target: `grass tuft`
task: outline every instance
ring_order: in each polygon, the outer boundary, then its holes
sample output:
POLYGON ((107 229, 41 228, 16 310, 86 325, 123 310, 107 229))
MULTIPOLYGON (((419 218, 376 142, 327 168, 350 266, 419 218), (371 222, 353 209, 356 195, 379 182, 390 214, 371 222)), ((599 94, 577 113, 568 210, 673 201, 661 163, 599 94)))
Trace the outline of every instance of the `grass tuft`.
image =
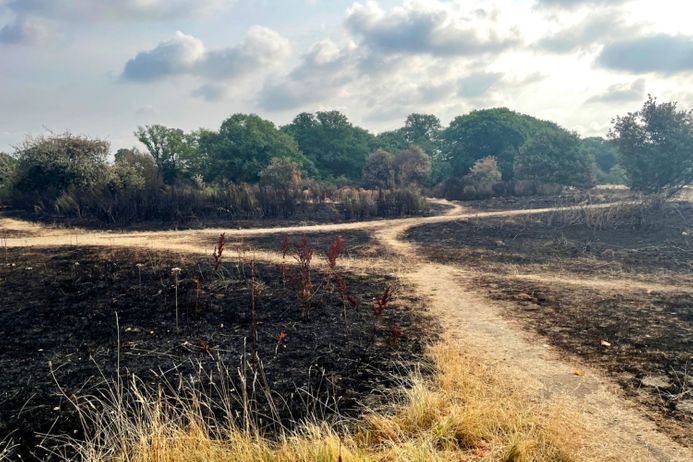
POLYGON ((282 427, 270 436, 264 433, 256 418, 244 413, 240 423, 232 400, 246 409, 253 408, 246 398, 235 398, 223 393, 213 397, 188 388, 186 396, 166 397, 160 392, 146 392, 139 381, 132 381, 129 398, 118 401, 120 394, 112 393, 113 400, 85 401, 79 408, 86 421, 96 424, 89 431, 93 437, 81 442, 69 440, 70 450, 87 462, 122 462, 265 461, 269 462, 334 461, 374 462, 383 461, 577 461, 584 433, 578 418, 559 403, 542 402, 528 392, 520 379, 500 375, 498 371, 482 364, 476 357, 460 352, 459 347, 448 341, 431 347, 429 352, 436 369, 431 375, 413 371, 405 380, 399 395, 379 409, 369 410, 356 421, 337 423, 314 420, 302 422, 291 428, 282 427), (222 416, 212 412, 212 407, 228 410, 222 416), (219 406, 219 399, 230 401, 219 406))

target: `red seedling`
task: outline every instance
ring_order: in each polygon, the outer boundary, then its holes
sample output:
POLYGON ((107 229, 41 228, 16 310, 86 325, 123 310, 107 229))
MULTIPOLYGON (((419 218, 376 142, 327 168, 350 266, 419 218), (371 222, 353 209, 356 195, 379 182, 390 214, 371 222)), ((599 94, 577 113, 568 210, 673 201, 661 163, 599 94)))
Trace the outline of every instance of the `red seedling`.
POLYGON ((387 306, 391 299, 391 290, 390 286, 386 286, 382 295, 378 300, 377 298, 374 304, 373 303, 372 309, 376 317, 376 319, 380 319, 387 306))
POLYGON ((286 338, 286 334, 284 330, 280 330, 275 336, 275 338, 280 344, 286 338))
POLYGON ((341 237, 337 236, 334 241, 331 245, 327 252, 328 264, 331 272, 334 272, 336 267, 336 262, 337 258, 342 251, 344 247, 344 242, 341 237))
POLYGON ((357 299, 351 296, 347 296, 347 301, 351 304, 353 308, 358 308, 360 305, 360 301, 357 299))
POLYGON ((392 340, 393 346, 398 347, 399 347, 400 341, 401 335, 402 337, 402 332, 401 327, 398 321, 393 321, 392 330, 391 329, 392 340))
POLYGON ((204 353, 209 354, 209 344, 207 340, 203 338, 201 340, 200 338, 199 345, 200 351, 204 353))
POLYGON ((212 255, 214 259, 214 271, 217 271, 219 266, 221 263, 222 256, 224 251, 226 241, 225 240, 225 233, 221 233, 212 255))
POLYGON ((285 258, 288 253, 289 249, 289 238, 288 233, 285 233, 285 234, 282 241, 282 247, 281 245, 282 251, 282 257, 285 258))

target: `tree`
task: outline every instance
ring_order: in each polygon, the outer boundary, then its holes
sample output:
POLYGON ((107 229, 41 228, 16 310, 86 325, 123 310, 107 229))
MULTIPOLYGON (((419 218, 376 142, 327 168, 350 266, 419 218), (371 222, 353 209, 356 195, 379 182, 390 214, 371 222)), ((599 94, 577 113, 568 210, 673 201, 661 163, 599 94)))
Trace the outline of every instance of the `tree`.
POLYGON ((399 186, 419 185, 425 182, 431 171, 431 161, 429 157, 422 149, 417 146, 413 146, 408 149, 400 152, 395 159, 396 181, 399 186))
POLYGON ((191 164, 196 165, 196 159, 199 155, 196 145, 196 136, 192 134, 186 134, 180 129, 167 127, 160 125, 151 125, 140 127, 134 133, 140 142, 144 144, 154 160, 161 173, 162 177, 167 184, 171 184, 184 174, 190 176, 199 173, 190 168, 191 164))
POLYGON ((382 149, 379 149, 370 154, 364 166, 362 178, 365 186, 372 188, 392 188, 395 183, 395 156, 391 153, 382 149))
POLYGON ((4 196, 8 193, 13 181, 18 162, 15 158, 4 152, 0 152, 0 198, 4 196))
POLYGON ((544 183, 553 183, 567 186, 588 187, 593 186, 595 173, 594 159, 590 153, 584 149, 577 134, 562 130, 545 130, 538 133, 523 146, 515 160, 515 175, 517 179, 526 180, 532 180, 544 183))
POLYGON ((71 191, 89 191, 101 180, 107 169, 106 159, 109 152, 109 143, 105 141, 76 136, 67 133, 48 137, 27 138, 14 154, 18 161, 15 180, 12 195, 17 206, 24 207, 32 207, 36 205, 48 205, 64 193, 71 191))
POLYGON ((625 173, 618 163, 618 149, 616 145, 613 141, 604 139, 600 137, 589 137, 581 141, 583 148, 589 152, 595 159, 597 170, 597 183, 602 184, 625 184, 625 173))
POLYGON ((352 125, 345 115, 337 111, 328 112, 304 113, 297 115, 292 123, 282 128, 283 131, 293 136, 303 153, 315 166, 320 177, 325 179, 343 177, 353 180, 360 178, 366 160, 373 147, 375 139, 370 133, 363 129, 352 125))
POLYGON ((288 191, 298 186, 301 181, 301 173, 296 162, 288 158, 278 158, 276 157, 271 160, 270 164, 263 169, 260 173, 261 180, 261 184, 288 191))
POLYGON ((311 161, 302 153, 294 139, 288 134, 277 129, 273 123, 252 114, 235 114, 223 122, 218 133, 210 132, 202 132, 198 141, 199 149, 209 165, 205 179, 217 181, 246 182, 257 182, 260 178, 261 171, 270 164, 273 158, 287 158, 295 161, 301 170, 309 175, 314 174, 315 169, 311 161))
POLYGON ((413 113, 408 116, 402 129, 404 139, 407 144, 406 148, 415 145, 420 148, 433 159, 437 159, 440 153, 439 140, 442 128, 440 120, 435 115, 415 113, 413 113))
POLYGON ((151 155, 141 152, 135 148, 130 149, 119 149, 114 156, 114 167, 125 172, 131 171, 138 176, 144 179, 145 185, 152 187, 158 187, 161 181, 158 169, 151 155))
POLYGON ((641 110, 615 119, 613 127, 608 136, 616 142, 619 150, 621 166, 625 169, 630 188, 647 193, 660 193, 672 194, 687 184, 693 182, 693 111, 678 110, 676 102, 658 104, 656 99, 649 95, 641 110))
POLYGON ((489 156, 495 156, 504 180, 512 180, 514 173, 514 160, 523 144, 535 134, 540 131, 558 131, 563 130, 556 124, 512 111, 506 108, 495 108, 475 111, 454 119, 441 135, 442 158, 450 161, 453 176, 461 176, 467 173, 476 160, 489 156))
POLYGON ((467 175, 463 177, 464 191, 465 195, 477 197, 487 197, 492 195, 494 185, 500 181, 502 176, 497 164, 496 159, 492 155, 484 158, 477 160, 467 175))

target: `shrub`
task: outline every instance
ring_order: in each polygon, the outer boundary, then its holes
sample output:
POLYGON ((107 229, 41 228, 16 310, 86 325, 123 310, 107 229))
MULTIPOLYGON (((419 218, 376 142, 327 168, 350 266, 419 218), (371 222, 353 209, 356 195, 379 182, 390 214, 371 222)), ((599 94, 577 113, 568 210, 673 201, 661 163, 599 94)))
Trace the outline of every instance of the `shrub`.
POLYGON ((55 200, 67 193, 73 195, 76 201, 79 193, 93 190, 103 178, 106 171, 106 159, 110 144, 101 140, 75 136, 67 133, 48 137, 28 138, 17 150, 15 155, 18 159, 17 169, 12 194, 12 200, 15 206, 26 209, 36 208, 45 211, 49 210, 55 200))
POLYGON ((15 158, 3 152, 0 152, 0 203, 2 203, 9 193, 13 182, 18 162, 15 158))
POLYGON ((396 176, 396 182, 398 186, 403 187, 414 185, 420 185, 425 183, 431 172, 431 161, 428 155, 421 150, 418 146, 413 146, 408 149, 400 152, 395 158, 396 176))
POLYGON ((301 173, 298 164, 289 158, 281 158, 275 157, 269 162, 271 163, 260 172, 261 184, 267 186, 288 191, 296 188, 301 182, 301 173))
POLYGON ((494 192, 494 185, 501 180, 501 173, 497 165, 495 157, 489 156, 476 161, 468 174, 463 177, 464 191, 465 196, 471 196, 475 198, 480 198, 492 196, 494 192))
POLYGON ((580 187, 591 187, 594 183, 596 170, 593 155, 583 147, 578 136, 570 132, 554 130, 537 132, 534 137, 524 144, 516 158, 514 164, 515 178, 519 180, 531 180, 543 183, 550 183, 580 187))
POLYGON ((370 155, 366 161, 363 171, 363 182, 366 187, 379 188, 389 188, 394 186, 395 180, 395 156, 391 153, 382 149, 379 149, 370 155))

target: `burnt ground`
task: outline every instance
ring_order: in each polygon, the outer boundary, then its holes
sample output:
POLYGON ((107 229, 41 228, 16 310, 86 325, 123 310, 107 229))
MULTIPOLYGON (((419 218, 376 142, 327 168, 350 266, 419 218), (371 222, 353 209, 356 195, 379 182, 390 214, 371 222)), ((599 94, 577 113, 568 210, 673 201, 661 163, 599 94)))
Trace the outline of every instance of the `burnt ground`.
MULTIPOLYGON (((0 348, 0 440, 8 434, 21 445, 20 454, 27 460, 39 441, 37 433, 80 435, 81 430, 72 407, 58 392, 55 379, 67 393, 88 394, 101 385, 101 373, 112 380, 116 373, 118 342, 115 312, 120 326, 120 369, 123 374, 134 374, 150 385, 196 373, 197 367, 216 371, 218 359, 234 372, 253 346, 247 340, 251 331, 251 265, 232 258, 222 265, 221 276, 214 274, 208 259, 146 251, 88 248, 10 249, 7 264, 0 265, 0 336, 4 339, 0 348), (177 333, 175 322, 175 286, 171 268, 182 268, 178 290, 180 329, 177 333), (142 264, 140 277, 136 263, 142 264)), ((395 384, 395 376, 402 371, 402 365, 420 361, 433 326, 415 307, 419 301, 398 284, 395 278, 377 273, 343 274, 348 293, 360 301, 358 309, 347 305, 347 323, 342 316, 344 307, 338 294, 325 284, 325 275, 313 269, 313 281, 318 290, 312 301, 308 319, 303 319, 295 281, 295 263, 289 263, 283 279, 281 267, 259 264, 255 266, 257 351, 273 393, 279 397, 310 395, 322 400, 334 399, 340 415, 357 415, 362 402, 371 400, 395 384), (374 297, 380 296, 386 286, 394 288, 394 298, 377 323, 370 307, 374 297), (399 323, 402 336, 393 335, 393 323, 399 323), (287 335, 279 345, 276 336, 281 330, 287 335)), ((293 399, 280 409, 280 416, 287 425, 307 414, 304 399, 293 399)), ((333 409, 323 409, 328 418, 333 409)))
POLYGON ((648 415, 679 441, 691 445, 693 440, 690 430, 693 420, 693 293, 690 289, 693 264, 693 205, 681 203, 642 223, 627 216, 610 215, 608 222, 588 225, 576 215, 559 217, 554 214, 520 217, 461 221, 420 226, 411 230, 406 237, 419 245, 422 252, 432 260, 456 264, 470 271, 476 284, 485 289, 491 298, 503 301, 504 314, 542 336, 544 341, 570 356, 577 355, 590 364, 604 370, 620 384, 625 395, 644 405, 648 415), (590 278, 618 281, 623 277, 658 284, 679 285, 682 291, 666 291, 593 287, 563 283, 552 276, 568 279, 590 278), (531 281, 512 276, 517 273, 539 276, 531 281))
POLYGON ((289 241, 293 246, 303 238, 307 238, 313 246, 317 248, 322 255, 339 236, 344 242, 344 249, 343 254, 347 257, 380 257, 384 256, 384 249, 375 242, 371 231, 357 230, 347 230, 349 231, 333 232, 293 233, 285 234, 274 234, 243 237, 241 240, 235 240, 235 236, 232 238, 235 245, 250 249, 258 249, 278 252, 282 252, 282 243, 285 236, 288 236, 289 241))
POLYGON ((464 206, 471 210, 486 211, 499 211, 513 209, 537 209, 542 208, 571 206, 581 204, 598 204, 635 199, 638 196, 626 189, 615 189, 601 188, 597 187, 590 190, 584 191, 577 190, 573 191, 567 191, 562 194, 556 195, 512 196, 514 195, 492 197, 490 198, 464 201, 464 206))

